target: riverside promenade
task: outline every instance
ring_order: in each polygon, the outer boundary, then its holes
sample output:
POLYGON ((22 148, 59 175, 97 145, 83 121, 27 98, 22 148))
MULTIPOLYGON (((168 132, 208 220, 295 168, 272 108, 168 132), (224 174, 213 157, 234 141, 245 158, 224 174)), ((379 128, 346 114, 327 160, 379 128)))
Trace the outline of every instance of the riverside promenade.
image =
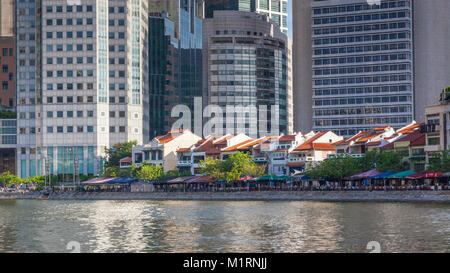
MULTIPOLYGON (((312 201, 335 202, 433 202, 450 204, 450 191, 263 191, 261 192, 157 192, 81 192, 83 193, 75 192, 53 193, 49 196, 49 200, 187 200, 210 201, 312 201)), ((0 193, 0 200, 39 199, 40 193, 27 193, 23 194, 17 193, 0 193)))

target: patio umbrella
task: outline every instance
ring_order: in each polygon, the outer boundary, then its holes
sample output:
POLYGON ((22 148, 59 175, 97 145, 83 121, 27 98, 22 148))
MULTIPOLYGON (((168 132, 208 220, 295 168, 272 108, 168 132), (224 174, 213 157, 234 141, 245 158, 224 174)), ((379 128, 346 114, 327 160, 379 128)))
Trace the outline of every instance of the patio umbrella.
POLYGON ((399 172, 391 175, 386 178, 404 178, 411 175, 416 174, 416 172, 410 170, 406 170, 408 171, 399 172))
POLYGON ((407 179, 411 179, 414 180, 424 178, 424 174, 418 173, 414 174, 404 177, 407 179))

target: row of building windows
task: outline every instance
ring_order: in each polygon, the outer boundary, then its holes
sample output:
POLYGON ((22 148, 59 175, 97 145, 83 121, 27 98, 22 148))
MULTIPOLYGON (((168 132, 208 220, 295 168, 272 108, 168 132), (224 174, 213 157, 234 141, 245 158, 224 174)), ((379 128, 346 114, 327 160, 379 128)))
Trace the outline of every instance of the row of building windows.
POLYGON ((212 49, 211 52, 211 54, 256 54, 256 50, 254 49, 212 49))
POLYGON ((314 125, 320 127, 327 126, 331 126, 354 125, 363 125, 386 124, 400 124, 398 123, 405 124, 410 123, 413 119, 409 116, 400 116, 396 117, 372 117, 352 119, 342 119, 324 120, 320 119, 314 121, 314 125))
POLYGON ((212 63, 214 65, 221 65, 232 64, 249 65, 254 65, 256 64, 256 60, 213 60, 212 63))
POLYGON ((14 52, 13 48, 2 48, 2 56, 6 57, 7 56, 14 56, 14 52))
MULTIPOLYGON (((66 20, 66 24, 64 24, 68 26, 77 25, 83 25, 83 23, 84 21, 86 25, 93 25, 93 18, 85 18, 85 20, 82 19, 84 18, 67 18, 66 20)), ((63 23, 63 19, 47 19, 46 21, 46 25, 49 26, 54 26, 52 25, 60 26, 64 25, 63 23)))
POLYGON ((342 13, 359 11, 378 10, 383 9, 403 7, 408 7, 410 2, 406 1, 392 1, 386 2, 388 1, 384 2, 383 2, 379 5, 355 4, 357 5, 341 5, 332 7, 316 8, 313 9, 313 14, 316 15, 325 14, 342 13))
POLYGON ((325 75, 344 74, 367 73, 378 72, 395 71, 410 70, 412 65, 408 64, 394 64, 393 65, 389 65, 367 66, 347 67, 335 68, 315 69, 314 71, 314 75, 325 75))
POLYGON ((332 27, 320 28, 314 28, 314 35, 324 35, 342 33, 346 33, 363 32, 367 33, 373 31, 388 30, 408 28, 410 27, 410 22, 398 22, 394 23, 370 24, 365 25, 349 26, 332 27))
POLYGON ((404 92, 411 91, 411 85, 387 85, 385 86, 374 86, 356 87, 333 89, 318 89, 313 92, 315 96, 343 95, 352 94, 360 94, 367 93, 365 94, 375 93, 400 92, 404 92))
POLYGON ((254 70, 213 70, 212 72, 211 70, 211 75, 256 75, 256 71, 254 70))
POLYGON ((334 17, 317 18, 313 20, 313 24, 316 25, 327 24, 346 23, 357 22, 368 21, 383 20, 401 18, 410 17, 410 11, 399 11, 397 12, 391 12, 370 14, 360 15, 354 15, 334 17))
POLYGON ((359 104, 364 104, 389 103, 406 102, 410 102, 411 100, 411 96, 408 96, 404 95, 406 96, 385 96, 357 98, 351 98, 329 99, 315 99, 314 101, 314 105, 317 106, 341 105, 345 105, 350 104, 350 105, 359 104))
POLYGON ((353 108, 325 109, 318 109, 314 110, 314 116, 340 116, 351 115, 376 114, 399 113, 409 113, 412 111, 412 107, 409 105, 402 105, 398 106, 373 107, 369 106, 365 107, 353 108))
MULTIPOLYGON (((84 5, 78 5, 74 6, 68 5, 69 6, 65 6, 65 12, 93 12, 93 6, 91 5, 82 6, 84 5)), ((45 11, 48 13, 57 12, 55 13, 60 13, 64 12, 63 10, 63 6, 46 6, 45 11)), ((122 12, 124 11, 123 9, 122 12)))
POLYGON ((399 35, 395 33, 385 33, 383 34, 364 35, 358 36, 353 36, 335 37, 316 39, 314 41, 314 45, 340 44, 349 43, 355 43, 368 42, 384 40, 389 40, 398 39, 399 35))
POLYGON ((54 39, 52 38, 60 39, 67 38, 65 39, 78 38, 93 38, 93 31, 78 31, 74 32, 70 31, 66 32, 59 31, 57 32, 46 32, 46 39, 54 39), (65 32, 65 36, 64 34, 65 32), (75 32, 75 36, 74 34, 75 32))
MULTIPOLYGON (((94 131, 94 126, 47 126, 46 129, 47 129, 47 133, 85 133, 83 132, 93 133, 94 131), (63 129, 66 128, 65 130, 63 129)), ((125 132, 126 128, 125 126, 118 126, 118 130, 117 131, 115 126, 110 126, 109 128, 109 132, 111 133, 120 132, 118 133, 123 133, 125 132)), ((21 127, 23 128, 19 128, 19 134, 26 134, 27 131, 25 127, 21 127)), ((29 127, 29 133, 31 134, 35 134, 36 132, 36 128, 34 127, 29 127)), ((107 130, 103 127, 100 128, 103 132, 107 130)))
MULTIPOLYGON (((404 42, 402 43, 380 44, 355 46, 341 47, 330 48, 316 49, 314 51, 314 55, 318 55, 339 54, 347 54, 367 52, 372 52, 385 51, 396 50, 409 49, 411 44, 404 42)), ((396 35, 395 33, 392 35, 396 35)), ((407 33, 402 33, 405 34, 407 33)), ((407 36, 403 37, 404 38, 407 36)))
MULTIPOLYGON (((80 44, 76 44, 75 46, 72 44, 66 44, 66 51, 74 51, 76 48, 76 51, 82 51, 84 50, 89 51, 93 51, 94 47, 93 44, 84 44, 86 45, 80 44)), ((63 44, 58 44, 54 45, 52 44, 48 44, 50 45, 46 45, 46 51, 49 52, 58 51, 60 52, 64 50, 63 48, 63 44)))
POLYGON ((350 77, 346 78, 340 77, 341 78, 322 79, 312 80, 315 86, 337 85, 354 84, 372 83, 381 82, 389 82, 406 81, 410 81, 412 77, 410 73, 405 73, 407 74, 389 75, 372 76, 356 77, 350 77))
MULTIPOLYGON (((53 96, 48 96, 46 101, 48 104, 55 103, 64 103, 64 97, 60 96, 57 96, 55 100, 53 96)), ((94 101, 93 96, 87 96, 85 101, 84 96, 77 96, 76 99, 76 103, 85 103, 83 102, 91 103, 94 101)), ((110 103, 116 103, 116 101, 119 103, 126 103, 126 97, 122 96, 118 97, 118 100, 116 100, 116 97, 110 97, 109 100, 110 103)), ((66 99, 66 103, 74 103, 74 97, 72 96, 67 96, 66 99)))
MULTIPOLYGON (((83 89, 89 90, 93 90, 94 85, 93 84, 93 83, 60 83, 52 84, 54 83, 49 83, 47 84, 46 85, 46 90, 85 90, 83 89)), ((110 83, 109 85, 109 89, 110 91, 121 90, 125 90, 126 84, 124 83, 117 83, 119 84, 110 83)), ((19 85, 19 91, 21 92, 25 92, 27 88, 23 85, 19 85)), ((35 88, 30 87, 29 91, 31 92, 35 92, 35 88)))
POLYGON ((402 53, 400 54, 378 55, 368 55, 347 57, 333 58, 320 58, 314 59, 314 65, 318 66, 321 65, 330 65, 343 64, 362 63, 383 62, 387 61, 406 60, 411 59, 411 53, 402 53))

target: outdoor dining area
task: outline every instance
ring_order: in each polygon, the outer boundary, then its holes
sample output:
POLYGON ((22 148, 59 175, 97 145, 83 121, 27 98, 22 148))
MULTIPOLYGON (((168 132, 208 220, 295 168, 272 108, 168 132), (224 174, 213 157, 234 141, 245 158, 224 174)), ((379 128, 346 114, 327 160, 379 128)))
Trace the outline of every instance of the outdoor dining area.
POLYGON ((170 178, 152 181, 140 181, 134 178, 101 177, 92 179, 81 183, 81 191, 90 192, 231 192, 266 191, 372 191, 389 190, 393 191, 410 190, 450 190, 449 181, 450 173, 429 172, 423 173, 418 173, 410 170, 399 172, 390 171, 382 172, 374 169, 369 171, 342 178, 338 181, 323 179, 314 179, 303 175, 289 176, 281 176, 269 175, 258 177, 243 176, 236 180, 231 182, 218 180, 208 176, 190 176, 170 178))
POLYGON ((390 171, 382 172, 374 169, 369 171, 353 175, 353 176, 343 178, 339 183, 335 184, 335 189, 340 190, 446 190, 450 189, 448 181, 449 181, 450 173, 430 172, 420 173, 410 170, 398 172, 390 171))

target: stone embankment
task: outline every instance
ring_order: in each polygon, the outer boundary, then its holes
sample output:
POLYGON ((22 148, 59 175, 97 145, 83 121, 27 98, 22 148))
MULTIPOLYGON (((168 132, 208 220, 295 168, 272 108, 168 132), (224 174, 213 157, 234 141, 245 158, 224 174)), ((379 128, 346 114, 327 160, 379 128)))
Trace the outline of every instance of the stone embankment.
MULTIPOLYGON (((49 196, 49 200, 199 200, 210 201, 214 200, 221 201, 238 201, 242 200, 255 201, 314 201, 337 202, 429 202, 450 203, 450 191, 351 191, 305 191, 283 192, 272 191, 268 192, 191 192, 185 193, 181 192, 163 193, 146 193, 142 192, 138 193, 122 192, 88 192, 80 193, 76 192, 54 193, 49 196)), ((16 193, 0 193, 0 200, 15 199, 36 199, 42 196, 37 193, 28 193, 24 194, 16 193)))

